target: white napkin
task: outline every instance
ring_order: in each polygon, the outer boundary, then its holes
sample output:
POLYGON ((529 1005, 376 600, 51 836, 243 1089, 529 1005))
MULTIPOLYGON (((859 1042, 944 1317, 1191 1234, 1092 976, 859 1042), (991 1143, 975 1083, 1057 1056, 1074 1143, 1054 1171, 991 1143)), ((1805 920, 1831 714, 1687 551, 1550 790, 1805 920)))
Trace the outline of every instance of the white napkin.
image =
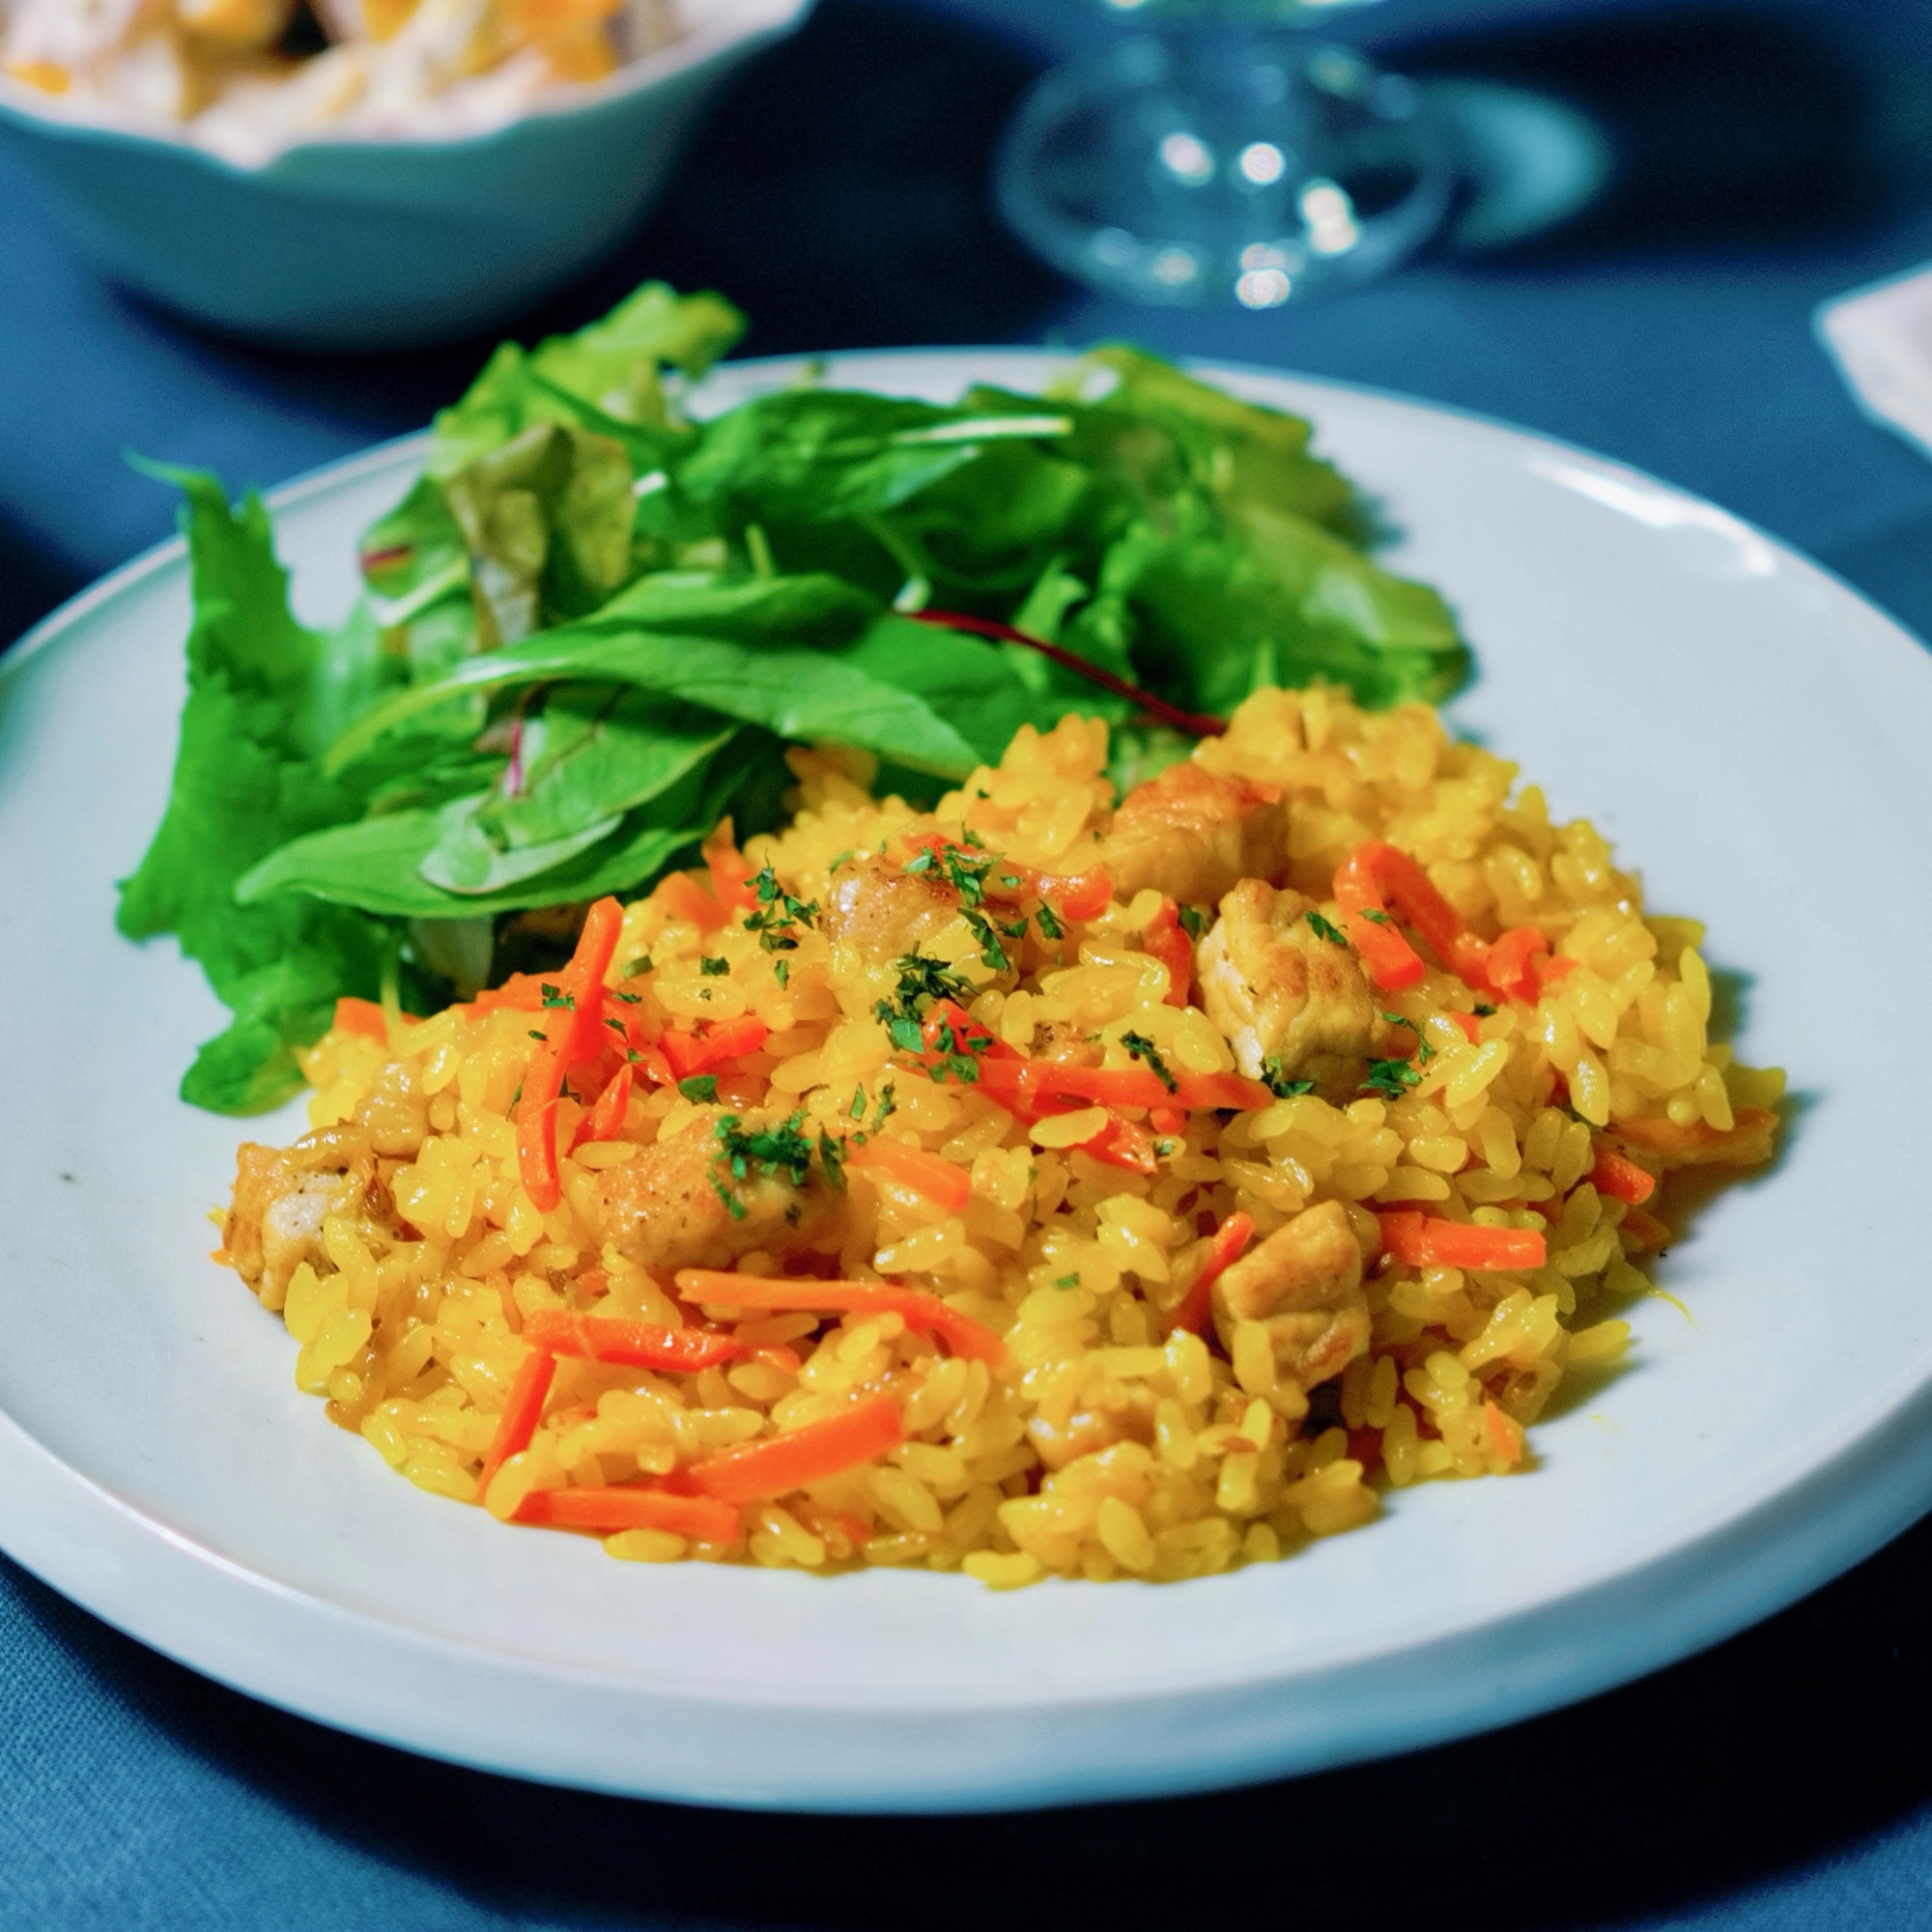
POLYGON ((1816 333, 1865 412, 1932 455, 1932 266, 1924 266, 1823 303, 1813 316, 1816 333))

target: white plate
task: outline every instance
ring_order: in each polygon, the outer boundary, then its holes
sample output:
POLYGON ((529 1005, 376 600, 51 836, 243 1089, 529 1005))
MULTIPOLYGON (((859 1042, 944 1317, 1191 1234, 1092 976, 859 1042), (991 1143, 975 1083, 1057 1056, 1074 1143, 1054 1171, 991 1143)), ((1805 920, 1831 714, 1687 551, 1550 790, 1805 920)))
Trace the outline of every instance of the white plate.
MULTIPOLYGON (((293 1343, 206 1254, 242 1134, 288 1138, 295 1115, 244 1127, 181 1105, 175 1083, 220 1009, 168 943, 138 951, 112 933, 113 881, 133 867, 165 799, 181 689, 187 576, 179 544, 152 552, 49 620, 0 677, 0 1050, 10 1131, 0 1173, 0 1545, 53 1585, 128 1633, 217 1678, 314 1718, 420 1750, 541 1778, 709 1803, 848 1809, 952 1809, 1179 1791, 1399 1750, 1525 1716, 1661 1666, 1776 1608, 1875 1548, 1932 1502, 1932 1312, 1924 1243, 1900 1239, 1898 1216, 1926 1187, 1907 1080, 1925 1022, 1932 662, 1900 629, 1816 568, 1709 505, 1555 443, 1387 397, 1247 372, 1230 383, 1315 417, 1321 442, 1407 533, 1394 560, 1445 588, 1480 656, 1481 676, 1456 716, 1546 786, 1558 815, 1591 814, 1646 876, 1653 905, 1707 917, 1713 961, 1750 973, 1746 1055, 1789 1065, 1802 1107, 1779 1168, 1719 1198, 1663 1269, 1690 1319, 1660 1299, 1637 1310, 1634 1366, 1582 1406, 1538 1428, 1535 1474, 1402 1492, 1378 1523, 1279 1564, 1177 1586, 1050 1584, 1009 1597, 926 1572, 840 1577, 611 1563, 592 1541, 518 1533, 405 1485, 292 1386, 293 1343)), ((332 620, 352 598, 354 536, 405 487, 420 445, 389 445, 280 493, 277 535, 305 616, 332 620)), ((1045 373, 1043 356, 971 351, 843 357, 831 381, 948 399, 974 377, 1026 387, 1045 373)), ((716 379, 719 397, 783 379, 791 365, 743 365, 716 379)))

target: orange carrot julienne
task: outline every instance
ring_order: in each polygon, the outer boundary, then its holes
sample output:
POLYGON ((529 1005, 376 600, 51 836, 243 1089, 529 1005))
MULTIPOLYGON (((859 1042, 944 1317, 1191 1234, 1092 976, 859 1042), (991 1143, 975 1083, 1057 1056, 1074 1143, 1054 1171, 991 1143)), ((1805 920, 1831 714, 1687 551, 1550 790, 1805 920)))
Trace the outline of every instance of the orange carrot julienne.
POLYGON ((561 1355, 667 1372, 696 1372, 745 1355, 746 1348, 731 1336, 701 1328, 673 1329, 641 1321, 585 1315, 567 1310, 542 1310, 528 1316, 523 1337, 530 1345, 561 1355))
POLYGON ((843 1314, 898 1314, 910 1327, 934 1334, 953 1354, 997 1365, 1005 1359, 1005 1342, 988 1326, 952 1308, 936 1294, 889 1283, 877 1284, 795 1277, 759 1277, 689 1267, 677 1272, 674 1285, 685 1299, 704 1305, 777 1312, 805 1311, 843 1314))
POLYGON ((1477 1014, 1450 1011, 1447 1016, 1459 1029, 1470 1044, 1475 1044, 1480 1037, 1480 1020, 1477 1014))
POLYGON ((962 1210, 972 1193, 971 1172, 954 1162, 893 1137, 878 1134, 860 1146, 848 1144, 846 1166, 876 1171, 889 1179, 924 1197, 950 1214, 962 1210))
POLYGON ((634 1068, 628 1063, 619 1068, 607 1085, 593 1107, 579 1123, 570 1143, 571 1152, 585 1143, 614 1140, 623 1128, 634 1081, 634 1068))
POLYGON ((1041 875, 1037 882, 1037 893, 1061 917, 1070 921, 1087 922, 1099 918, 1113 901, 1114 892, 1111 876, 1104 867, 1094 867, 1085 873, 1073 875, 1041 875))
POLYGON ((1218 1278, 1244 1252, 1256 1230, 1252 1217, 1244 1212, 1236 1212, 1216 1230, 1200 1272, 1173 1315, 1171 1326, 1199 1335, 1205 1331, 1211 1306, 1211 1289, 1218 1278))
POLYGON ((543 1009, 545 976, 516 972, 497 987, 481 990, 469 1004, 469 1011, 478 1014, 500 1009, 535 1011, 543 1009))
POLYGON ((334 1012, 333 1025, 335 1030, 371 1038, 385 1047, 388 1043, 388 1030, 386 1014, 379 1004, 352 996, 338 997, 334 1012))
POLYGON ((573 957, 554 982, 561 1007, 545 1009, 563 1014, 561 1027, 554 1017, 526 1065, 521 1091, 511 1113, 517 1135, 520 1178, 532 1204, 542 1212, 552 1211, 561 1199, 555 1144, 556 1106, 566 1067, 600 1055, 608 1042, 602 1025, 604 978, 613 957, 622 923, 622 909, 615 897, 606 896, 589 907, 573 957))
POLYGON ((708 934, 724 926, 728 921, 729 911, 689 872, 672 872, 660 881, 653 895, 675 919, 696 926, 701 934, 708 934))
POLYGON ((1601 1194, 1607 1194, 1634 1206, 1640 1206, 1649 1200, 1656 1189, 1657 1179, 1640 1166, 1613 1149, 1599 1146, 1595 1164, 1588 1178, 1601 1194))
POLYGON ((529 1492, 510 1520, 518 1523, 611 1533, 638 1527, 664 1530, 698 1542, 725 1545, 737 1540, 741 1526, 736 1507, 707 1495, 677 1494, 658 1486, 626 1484, 593 1489, 571 1488, 529 1492))
POLYGON ((550 1098, 542 1097, 543 1087, 560 1081, 561 1073, 554 1051, 544 1046, 533 1056, 526 1074, 524 1094, 513 1110, 520 1179, 532 1205, 542 1213, 552 1212, 562 1199, 556 1149, 558 1100, 554 1088, 550 1098))
POLYGON ((1452 1222, 1411 1210, 1398 1210, 1378 1215, 1384 1251, 1403 1264, 1419 1267, 1434 1265, 1490 1271, 1519 1271, 1538 1268, 1547 1262, 1547 1239, 1541 1231, 1452 1222))
POLYGON ((1158 910, 1144 932, 1142 942, 1144 951, 1167 968, 1171 980, 1164 1003, 1176 1007, 1187 1006, 1193 964, 1193 942, 1179 922, 1179 907, 1173 899, 1163 896, 1158 910))
POLYGON ((709 871, 713 894, 720 906, 728 911, 749 909, 757 903, 751 886, 753 870, 736 844, 733 820, 729 815, 723 817, 699 848, 709 871))
POLYGON ((1176 1075, 1173 1092, 1148 1067, 1084 1067, 1051 1060, 987 1057, 980 1065, 979 1085, 990 1096, 1016 1110, 1052 1111, 1052 1102, 1063 1099, 1076 1105, 1177 1107, 1189 1111, 1218 1110, 1254 1111, 1270 1105, 1274 1096, 1263 1083, 1233 1072, 1176 1075))
POLYGON ((890 1451, 905 1439, 898 1403, 882 1393, 786 1435, 741 1444, 684 1468, 672 1480, 676 1488, 734 1504, 776 1497, 867 1463, 890 1451))
POLYGON ((514 1376, 492 1443, 478 1476, 478 1499, 486 1497, 492 1482, 505 1461, 526 1449, 535 1433, 554 1375, 555 1357, 546 1350, 536 1349, 527 1353, 514 1376))
POLYGON ((1110 1112, 1105 1124, 1087 1141, 1076 1145, 1093 1159, 1123 1170, 1151 1176, 1158 1170, 1152 1140, 1142 1127, 1110 1112))
POLYGON ((1481 967, 1491 989, 1505 997, 1531 999, 1537 994, 1539 974, 1535 962, 1537 954, 1548 954, 1548 941, 1541 930, 1533 925, 1511 928, 1487 947, 1476 941, 1474 945, 1481 949, 1481 967))
POLYGON ((705 1071, 758 1049, 769 1036, 769 1027, 750 1015, 709 1024, 701 1035, 679 1028, 667 1027, 658 1044, 673 1075, 680 1080, 705 1071))

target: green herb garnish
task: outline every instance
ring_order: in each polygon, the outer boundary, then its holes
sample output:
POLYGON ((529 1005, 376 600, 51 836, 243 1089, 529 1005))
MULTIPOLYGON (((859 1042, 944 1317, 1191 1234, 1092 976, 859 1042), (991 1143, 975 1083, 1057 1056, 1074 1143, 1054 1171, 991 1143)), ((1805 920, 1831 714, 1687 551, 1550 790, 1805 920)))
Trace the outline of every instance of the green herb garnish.
POLYGON ((680 1094, 689 1101, 701 1104, 713 1104, 717 1100, 719 1076, 712 1074, 698 1074, 680 1079, 677 1084, 680 1094))
POLYGON ((698 962, 701 977, 721 977, 729 973, 729 963, 723 957, 701 956, 698 962))
POLYGON ((1405 1060, 1372 1060, 1369 1065, 1369 1071, 1360 1091, 1373 1094, 1390 1100, 1397 1100, 1420 1082, 1421 1074, 1411 1062, 1405 1060))
POLYGON ((1336 945, 1346 947, 1349 943, 1344 933, 1321 914, 1311 908, 1305 915, 1306 921, 1318 937, 1336 945))
POLYGON ((1151 1038, 1136 1032, 1126 1032, 1121 1037, 1121 1042, 1131 1058, 1143 1061, 1170 1094, 1178 1093, 1178 1082, 1169 1070, 1160 1053, 1151 1038))

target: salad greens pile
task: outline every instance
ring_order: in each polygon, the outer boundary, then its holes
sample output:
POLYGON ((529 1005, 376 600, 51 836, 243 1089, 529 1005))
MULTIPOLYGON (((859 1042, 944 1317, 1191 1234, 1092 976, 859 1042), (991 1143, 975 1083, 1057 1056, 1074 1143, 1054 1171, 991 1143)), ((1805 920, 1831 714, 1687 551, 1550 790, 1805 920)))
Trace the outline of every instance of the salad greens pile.
POLYGON ((567 944, 571 909, 601 894, 643 887, 729 813, 741 837, 777 824, 788 785, 786 743, 833 741, 875 755, 884 784, 923 801, 1001 753, 1015 728, 1077 711, 1109 719, 1122 786, 1180 756, 1189 742, 1041 654, 912 619, 923 608, 1002 620, 1192 711, 1223 715, 1258 685, 1328 678, 1373 705, 1447 696, 1468 675, 1469 656, 1436 593, 1384 573, 1366 553, 1371 519, 1347 480, 1309 452, 1307 423, 1213 389, 1129 347, 1094 350, 1038 396, 976 385, 951 407, 795 383, 695 421, 683 393, 742 333, 742 318, 723 298, 649 284, 579 334, 498 350, 461 403, 438 415, 423 476, 362 541, 365 593, 344 625, 324 633, 296 621, 260 500, 233 507, 213 476, 178 471, 194 587, 186 698, 171 800, 149 852, 123 888, 117 923, 129 938, 173 931, 233 1011, 233 1024, 201 1049, 181 1090, 190 1102, 235 1114, 273 1106, 298 1086, 295 1050, 327 1030, 338 995, 384 996, 424 1011, 567 944))

